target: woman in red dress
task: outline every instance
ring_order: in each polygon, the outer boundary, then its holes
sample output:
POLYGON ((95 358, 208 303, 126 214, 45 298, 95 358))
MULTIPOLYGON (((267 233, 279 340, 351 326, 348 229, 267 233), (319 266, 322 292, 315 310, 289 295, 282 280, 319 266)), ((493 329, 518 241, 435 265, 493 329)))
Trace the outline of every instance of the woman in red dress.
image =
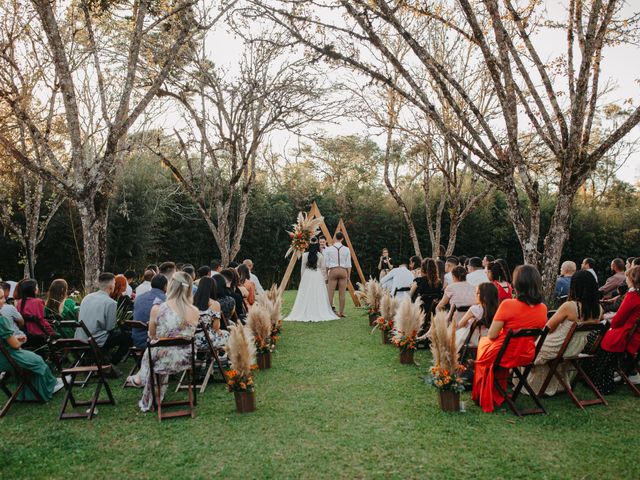
MULTIPOLYGON (((536 328, 544 328, 547 321, 547 308, 542 302, 542 279, 537 269, 530 265, 524 265, 516 268, 514 275, 514 284, 517 295, 515 299, 506 299, 500 305, 495 315, 487 336, 480 339, 475 366, 472 396, 473 400, 478 403, 484 412, 492 412, 496 406, 500 406, 504 402, 504 398, 495 387, 493 365, 500 349, 509 330, 536 328)), ((510 341, 510 346, 503 356, 501 365, 507 369, 528 364, 533 360, 535 353, 535 343, 533 338, 518 338, 510 341)), ((504 370, 504 375, 499 380, 506 389, 507 370, 504 370)))
POLYGON ((509 283, 507 274, 504 270, 502 265, 496 262, 491 262, 488 267, 488 278, 496 287, 498 291, 498 299, 500 303, 504 300, 513 298, 513 289, 510 283, 509 283))
POLYGON ((611 320, 610 328, 605 334, 593 360, 586 362, 585 369, 588 375, 603 395, 613 393, 614 371, 618 361, 618 355, 626 351, 634 357, 640 348, 640 331, 636 331, 632 338, 628 338, 630 331, 640 317, 640 266, 635 266, 626 271, 626 282, 629 288, 617 312, 611 320))

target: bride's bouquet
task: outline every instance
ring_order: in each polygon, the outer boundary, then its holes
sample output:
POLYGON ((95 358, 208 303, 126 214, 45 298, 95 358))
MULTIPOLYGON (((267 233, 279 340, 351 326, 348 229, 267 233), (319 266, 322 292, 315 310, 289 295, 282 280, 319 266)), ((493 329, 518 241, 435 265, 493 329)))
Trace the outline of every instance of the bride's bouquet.
POLYGON ((291 239, 291 244, 285 256, 285 258, 294 253, 299 259, 302 254, 309 246, 311 238, 315 236, 319 233, 320 226, 323 222, 323 217, 309 218, 308 213, 299 212, 297 221, 293 226, 293 231, 288 232, 291 239))

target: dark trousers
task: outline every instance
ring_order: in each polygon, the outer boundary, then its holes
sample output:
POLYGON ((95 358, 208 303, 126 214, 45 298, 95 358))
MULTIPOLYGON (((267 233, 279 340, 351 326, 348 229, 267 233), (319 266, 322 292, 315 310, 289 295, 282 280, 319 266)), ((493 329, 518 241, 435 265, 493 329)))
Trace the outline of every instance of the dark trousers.
POLYGON ((132 340, 128 334, 119 330, 112 330, 109 334, 102 348, 103 352, 108 355, 108 352, 115 349, 115 352, 111 354, 111 363, 115 365, 119 364, 127 354, 129 349, 132 344, 132 340))

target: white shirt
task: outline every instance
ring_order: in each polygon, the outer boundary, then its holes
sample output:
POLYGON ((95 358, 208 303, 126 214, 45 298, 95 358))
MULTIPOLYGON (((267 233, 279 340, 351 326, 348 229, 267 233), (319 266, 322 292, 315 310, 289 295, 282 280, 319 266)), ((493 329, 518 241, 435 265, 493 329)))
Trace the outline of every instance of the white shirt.
POLYGON ((129 283, 128 282, 126 287, 125 294, 125 295, 130 297, 131 299, 133 292, 133 290, 129 283))
POLYGON ((336 242, 331 246, 326 248, 323 252, 326 268, 329 269, 337 267, 350 268, 352 267, 349 248, 345 246, 340 242, 336 242))
POLYGON ((382 287, 389 291, 393 295, 400 300, 409 295, 409 290, 414 280, 413 274, 406 266, 402 265, 391 270, 388 274, 384 276, 381 282, 382 287))
POLYGON ((482 283, 489 282, 489 280, 485 270, 479 269, 474 271, 467 274, 466 278, 467 282, 473 286, 476 286, 482 283))
POLYGON ((443 288, 445 288, 452 283, 453 283, 453 279, 451 271, 444 274, 444 283, 443 288))
POLYGON ((251 273, 250 274, 250 280, 255 283, 256 291, 256 295, 259 295, 264 293, 264 289, 260 283, 260 282, 258 278, 255 274, 251 273))
POLYGON ((144 281, 139 285, 137 286, 135 292, 136 292, 136 296, 139 296, 151 290, 151 282, 149 281, 144 281))

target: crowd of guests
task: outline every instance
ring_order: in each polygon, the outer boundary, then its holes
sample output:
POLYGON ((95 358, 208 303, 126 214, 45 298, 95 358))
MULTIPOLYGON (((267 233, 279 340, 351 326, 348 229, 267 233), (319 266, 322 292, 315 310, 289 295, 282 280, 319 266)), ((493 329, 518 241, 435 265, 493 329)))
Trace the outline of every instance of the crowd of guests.
MULTIPOLYGON (((178 265, 173 262, 147 266, 139 282, 135 272, 129 271, 116 275, 106 272, 99 275, 96 291, 80 299, 77 292, 70 292, 66 280, 58 279, 52 281, 45 296, 40 295, 37 281, 33 279, 0 283, 0 340, 3 348, 0 352, 0 376, 13 370, 6 356, 10 356, 17 365, 33 373, 33 384, 43 400, 47 401, 63 387, 63 381, 55 377, 47 362, 48 344, 58 338, 73 338, 88 341, 87 333, 94 339, 103 357, 113 365, 108 374, 112 379, 121 376, 117 366, 126 359, 132 345, 145 350, 149 341, 167 337, 193 337, 197 348, 203 350, 209 347, 203 331, 196 333, 196 326, 206 329, 214 347, 221 350, 226 344, 229 336, 228 327, 237 322, 243 323, 256 298, 264 290, 253 270, 253 262, 247 259, 240 264, 232 262, 224 269, 219 259, 196 270, 192 265, 178 265), (64 320, 81 320, 86 329, 64 327, 64 320), (128 319, 145 324, 145 328, 125 328, 128 319)), ((153 348, 154 370, 166 374, 183 370, 190 360, 190 350, 175 348, 153 348)), ((150 374, 147 355, 143 355, 141 369, 136 375, 126 378, 130 386, 145 388, 139 407, 145 412, 151 408, 151 392, 148 380, 150 374)), ((34 395, 28 389, 24 389, 19 400, 34 400, 34 395)))
MULTIPOLYGON (((556 358, 575 323, 603 324, 606 331, 593 359, 583 363, 586 373, 602 394, 612 394, 615 382, 620 380, 615 372, 622 355, 626 353, 624 368, 633 384, 640 384, 640 375, 636 369, 636 360, 640 346, 640 330, 629 339, 629 333, 640 318, 640 258, 615 259, 610 262, 611 274, 600 286, 595 270, 595 261, 591 258, 584 259, 578 271, 575 261, 564 261, 556 282, 555 297, 548 305, 544 302, 541 275, 533 265, 522 265, 511 271, 506 261, 489 255, 482 257, 410 258, 408 262, 395 267, 385 248, 378 264, 381 285, 399 300, 408 295, 414 302, 420 297, 425 314, 425 323, 417 342, 429 341, 428 324, 432 314, 439 310, 448 310, 456 328, 456 343, 460 353, 464 347, 477 349, 477 354, 467 362, 473 375, 472 398, 488 413, 504 401, 495 385, 493 365, 509 330, 547 327, 548 331, 527 380, 536 393, 542 388, 549 371, 548 363, 556 358), (470 336, 472 326, 475 334, 470 336)), ((505 367, 524 366, 534 360, 536 343, 533 338, 518 338, 513 340, 500 365, 505 367)), ((572 339, 564 356, 576 355, 589 348, 595 338, 593 334, 572 339)), ((542 394, 552 395, 563 390, 562 383, 554 376, 542 394)), ((569 384, 575 374, 562 366, 557 371, 569 384)), ((505 388, 508 378, 497 379, 505 388)))

